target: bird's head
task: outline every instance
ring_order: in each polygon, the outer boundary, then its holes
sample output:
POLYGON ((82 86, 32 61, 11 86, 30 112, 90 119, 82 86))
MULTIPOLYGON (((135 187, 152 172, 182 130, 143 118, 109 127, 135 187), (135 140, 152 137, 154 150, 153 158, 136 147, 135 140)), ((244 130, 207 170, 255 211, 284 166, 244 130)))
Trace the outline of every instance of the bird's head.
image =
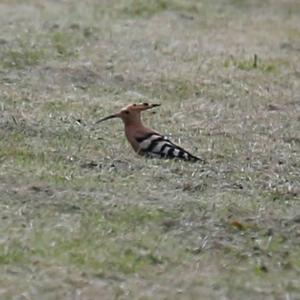
POLYGON ((159 104, 142 103, 138 104, 131 104, 123 108, 117 113, 108 116, 96 122, 98 123, 114 118, 121 118, 125 124, 128 124, 136 122, 140 122, 140 115, 142 111, 150 109, 161 105, 159 104))

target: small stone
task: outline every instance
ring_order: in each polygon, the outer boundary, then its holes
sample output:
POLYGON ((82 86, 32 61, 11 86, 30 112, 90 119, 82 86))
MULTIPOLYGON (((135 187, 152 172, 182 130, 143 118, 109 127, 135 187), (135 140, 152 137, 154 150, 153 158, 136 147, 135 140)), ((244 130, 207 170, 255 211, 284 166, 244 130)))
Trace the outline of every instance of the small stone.
POLYGON ((114 77, 115 80, 121 82, 125 81, 124 80, 124 76, 121 74, 116 74, 114 77))

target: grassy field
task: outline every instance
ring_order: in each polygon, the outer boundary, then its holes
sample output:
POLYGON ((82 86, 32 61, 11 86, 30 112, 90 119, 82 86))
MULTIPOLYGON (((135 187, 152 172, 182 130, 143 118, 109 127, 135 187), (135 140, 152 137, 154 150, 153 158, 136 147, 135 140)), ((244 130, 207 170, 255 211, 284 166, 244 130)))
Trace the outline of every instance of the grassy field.
POLYGON ((300 2, 291 0, 197 0, 44 1, 30 0, 16 1, 0 0, 0 299, 5 300, 188 299, 216 299, 295 300, 300 298, 300 27, 300 2), (123 126, 118 119, 95 125, 96 121, 128 104, 142 101, 157 102, 163 105, 154 113, 144 113, 144 122, 206 160, 207 164, 151 159, 136 156, 125 140, 123 126))

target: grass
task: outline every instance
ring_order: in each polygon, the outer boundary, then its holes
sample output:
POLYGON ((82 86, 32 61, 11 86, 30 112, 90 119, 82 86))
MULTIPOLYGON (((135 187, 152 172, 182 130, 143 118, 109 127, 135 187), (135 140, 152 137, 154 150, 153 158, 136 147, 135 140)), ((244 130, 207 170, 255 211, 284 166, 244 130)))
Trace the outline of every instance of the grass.
POLYGON ((7 50, 4 54, 2 58, 2 66, 5 68, 9 68, 14 67, 18 69, 21 69, 27 66, 33 66, 38 64, 43 57, 44 56, 44 52, 43 51, 38 49, 36 50, 27 49, 27 50, 21 49, 23 50, 7 50))
MULTIPOLYGON (((80 208, 76 208, 74 213, 80 215, 79 224, 74 229, 74 233, 64 237, 62 236, 68 232, 64 226, 59 226, 50 230, 43 223, 39 224, 39 228, 33 228, 34 233, 30 237, 30 242, 32 246, 24 251, 24 246, 16 240, 13 240, 1 250, 1 261, 2 265, 14 263, 29 263, 33 257, 37 260, 46 256, 49 262, 54 260, 64 264, 72 264, 79 268, 88 269, 96 273, 104 273, 108 270, 113 270, 122 274, 134 273, 149 265, 159 263, 159 259, 147 248, 152 247, 152 235, 156 235, 155 232, 151 232, 152 223, 159 222, 165 217, 162 211, 145 211, 135 206, 131 207, 121 208, 120 212, 115 209, 111 211, 109 215, 105 216, 100 212, 91 212, 81 215, 80 208), (132 242, 119 237, 127 234, 129 232, 133 232, 139 236, 139 240, 132 239, 132 242)), ((49 218, 48 213, 43 216, 49 218)))
POLYGON ((75 38, 77 36, 72 32, 71 32, 56 31, 52 33, 51 40, 52 45, 58 55, 64 58, 71 57, 76 55, 76 46, 77 42, 75 38))
POLYGON ((257 55, 254 55, 253 59, 238 60, 232 57, 229 59, 225 60, 224 65, 225 68, 232 66, 242 70, 248 71, 257 69, 264 72, 272 72, 276 71, 276 67, 277 67, 275 63, 264 63, 258 62, 258 60, 257 55))
POLYGON ((196 2, 192 1, 185 1, 187 2, 179 1, 161 0, 155 1, 151 0, 146 2, 141 0, 132 0, 130 1, 124 1, 123 8, 121 5, 121 11, 128 15, 132 17, 150 17, 165 11, 190 12, 198 12, 198 6, 196 2))
POLYGON ((299 24, 297 1, 265 1, 147 1, 125 0, 120 2, 96 1, 82 4, 77 1, 57 3, 46 1, 41 5, 33 1, 0 3, 0 67, 0 115, 0 220, 0 298, 8 299, 218 299, 299 299, 300 257, 299 236, 299 99, 298 71, 299 60, 297 39, 299 24), (208 161, 205 165, 137 157, 125 140, 121 122, 115 119, 96 126, 96 121, 130 102, 161 102, 159 110, 144 114, 145 123, 170 137, 193 153, 203 156, 208 161))

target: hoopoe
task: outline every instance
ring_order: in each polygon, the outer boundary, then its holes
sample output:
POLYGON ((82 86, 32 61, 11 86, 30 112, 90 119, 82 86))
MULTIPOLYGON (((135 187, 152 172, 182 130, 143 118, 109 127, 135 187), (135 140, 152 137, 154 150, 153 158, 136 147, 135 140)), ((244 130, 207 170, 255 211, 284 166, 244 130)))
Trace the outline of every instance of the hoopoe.
POLYGON ((96 123, 98 123, 114 118, 121 118, 124 124, 125 128, 125 134, 127 139, 137 154, 144 155, 152 157, 169 158, 167 159, 176 158, 188 161, 203 161, 202 159, 191 154, 182 148, 174 144, 170 140, 153 130, 144 126, 141 120, 141 112, 155 107, 160 106, 160 104, 140 103, 142 104, 131 104, 121 109, 120 112, 113 114, 101 119, 96 123))

